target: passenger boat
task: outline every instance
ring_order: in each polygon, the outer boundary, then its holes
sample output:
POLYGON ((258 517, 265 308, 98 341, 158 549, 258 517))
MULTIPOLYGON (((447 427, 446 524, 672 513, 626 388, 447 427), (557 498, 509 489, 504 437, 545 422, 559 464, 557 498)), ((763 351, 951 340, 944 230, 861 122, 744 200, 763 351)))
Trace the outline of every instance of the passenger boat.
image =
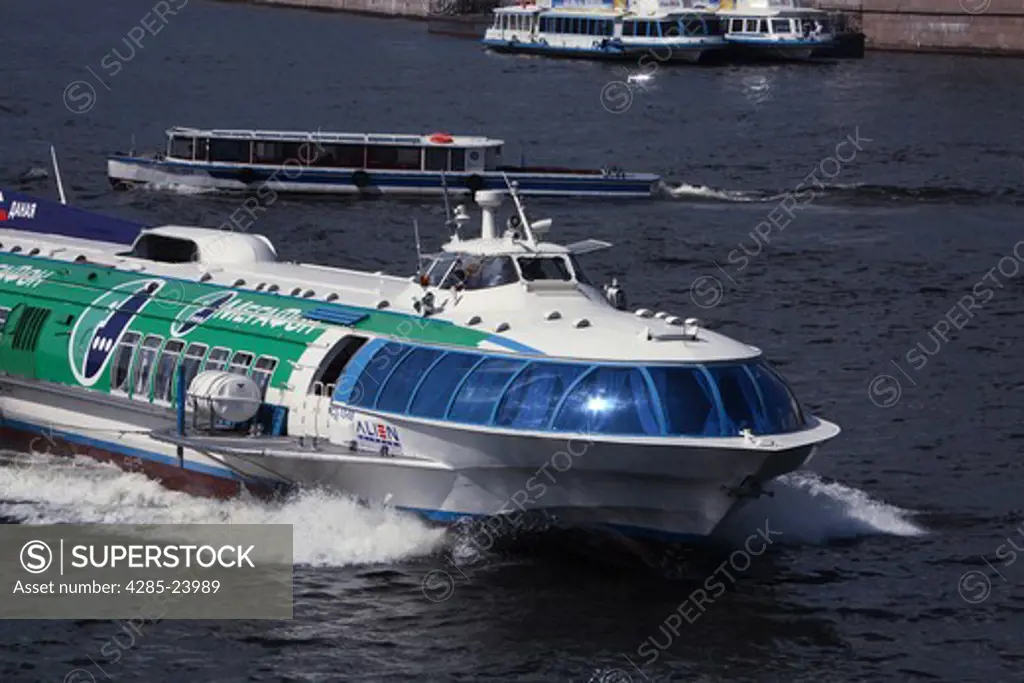
POLYGON ((515 6, 499 7, 493 11, 493 24, 485 33, 483 44, 498 52, 519 53, 599 59, 622 59, 637 60, 647 54, 650 62, 697 62, 710 53, 720 50, 726 46, 718 17, 705 4, 690 0, 632 0, 628 3, 621 0, 531 0, 515 6))
POLYGON ((817 55, 826 53, 834 47, 837 41, 836 32, 829 14, 821 10, 805 7, 800 4, 800 0, 739 0, 735 4, 730 0, 725 0, 718 13, 724 26, 726 40, 735 55, 752 59, 808 60, 817 55))
POLYGON ((426 135, 376 135, 343 133, 173 128, 166 132, 166 151, 153 156, 117 155, 108 159, 108 177, 114 186, 144 184, 168 187, 179 186, 220 190, 255 191, 262 187, 278 192, 374 195, 439 195, 447 191, 456 195, 504 187, 503 174, 517 182, 525 195, 639 198, 652 196, 660 187, 659 175, 627 172, 613 165, 596 171, 553 167, 509 166, 503 160, 503 140, 438 133, 426 135))
POLYGON ((512 215, 502 224, 497 213, 506 195, 492 190, 475 193, 482 215, 478 234, 464 234, 472 219, 462 205, 450 216, 451 238, 415 273, 399 276, 280 261, 270 240, 260 235, 174 225, 147 227, 111 222, 104 241, 79 237, 64 207, 32 199, 33 213, 0 225, 0 439, 27 448, 42 435, 63 449, 146 473, 174 489, 228 497, 244 490, 271 496, 296 487, 326 487, 446 523, 486 516, 514 526, 527 516, 541 516, 552 524, 668 540, 705 540, 728 514, 759 494, 762 484, 807 462, 840 428, 806 413, 759 349, 712 331, 698 320, 641 307, 630 313, 618 283, 599 288, 585 275, 578 258, 611 245, 593 238, 565 246, 544 240, 552 221, 530 219, 512 185, 512 215))

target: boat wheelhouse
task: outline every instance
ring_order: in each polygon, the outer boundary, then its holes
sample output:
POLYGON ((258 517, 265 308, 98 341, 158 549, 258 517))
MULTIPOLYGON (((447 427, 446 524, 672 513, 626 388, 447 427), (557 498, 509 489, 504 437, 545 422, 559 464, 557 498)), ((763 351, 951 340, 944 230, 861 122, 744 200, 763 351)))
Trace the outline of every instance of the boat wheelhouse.
POLYGON ((786 60, 808 60, 817 53, 826 51, 836 43, 837 39, 832 20, 826 12, 802 6, 798 0, 737 0, 736 5, 723 3, 723 9, 718 11, 724 30, 725 39, 738 55, 753 59, 772 58, 786 60))
POLYGON ((114 186, 141 184, 160 186, 245 191, 265 186, 277 192, 376 195, 438 195, 448 191, 455 195, 504 187, 504 175, 517 182, 524 194, 564 196, 651 197, 660 185, 660 178, 655 174, 627 173, 613 166, 594 170, 553 167, 507 165, 503 158, 504 141, 498 139, 437 133, 424 135, 395 135, 180 128, 168 129, 165 152, 153 156, 117 155, 108 159, 108 177, 114 186))
POLYGON ((461 206, 449 220, 454 233, 413 277, 280 262, 270 241, 258 235, 175 225, 142 229, 124 243, 103 242, 30 228, 0 229, 0 302, 0 434, 8 444, 27 447, 42 433, 59 446, 146 473, 173 488, 210 495, 230 495, 244 489, 270 493, 286 487, 326 487, 442 521, 538 513, 557 524, 673 540, 705 540, 726 516, 760 493, 761 484, 803 465, 840 429, 805 412, 759 349, 710 330, 699 321, 645 308, 630 312, 616 282, 602 289, 586 278, 578 259, 612 244, 591 239, 564 246, 544 240, 552 221, 529 219, 517 195, 513 216, 498 224, 499 192, 476 194, 482 215, 478 236, 461 234, 470 218, 461 206))
POLYGON ((537 0, 537 4, 527 4, 496 8, 493 13, 493 25, 486 31, 483 43, 496 51, 600 59, 635 59, 649 53, 660 62, 672 61, 695 62, 710 52, 723 48, 725 44, 720 23, 714 12, 692 0, 632 0, 628 6, 619 0, 537 0))

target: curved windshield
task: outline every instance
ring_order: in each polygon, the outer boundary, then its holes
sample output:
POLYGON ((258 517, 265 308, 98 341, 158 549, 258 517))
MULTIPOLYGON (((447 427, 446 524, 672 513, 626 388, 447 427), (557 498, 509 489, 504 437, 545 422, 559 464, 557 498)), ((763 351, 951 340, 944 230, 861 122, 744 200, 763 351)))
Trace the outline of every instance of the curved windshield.
POLYGON ((699 365, 653 365, 591 364, 526 359, 467 351, 454 351, 390 342, 364 347, 338 380, 335 400, 362 408, 432 419, 533 431, 640 436, 736 437, 747 431, 756 435, 782 434, 802 430, 807 422, 799 405, 782 378, 763 360, 699 365))
POLYGON ((445 289, 458 288, 469 290, 487 289, 517 282, 519 277, 511 256, 482 256, 462 254, 445 254, 434 261, 428 271, 429 285, 445 289))
POLYGON ((524 280, 530 281, 545 280, 553 280, 568 281, 572 279, 572 274, 564 258, 560 257, 519 257, 517 261, 524 280))

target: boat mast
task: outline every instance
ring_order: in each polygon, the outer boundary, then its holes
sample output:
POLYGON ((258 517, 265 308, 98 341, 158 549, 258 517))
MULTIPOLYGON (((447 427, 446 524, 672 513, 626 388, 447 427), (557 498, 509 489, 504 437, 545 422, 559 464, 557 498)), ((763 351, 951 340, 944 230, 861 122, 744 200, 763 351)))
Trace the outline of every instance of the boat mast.
POLYGON ((62 205, 67 205, 66 197, 60 172, 56 153, 54 145, 51 144, 50 148, 52 164, 53 166, 60 200, 62 205))

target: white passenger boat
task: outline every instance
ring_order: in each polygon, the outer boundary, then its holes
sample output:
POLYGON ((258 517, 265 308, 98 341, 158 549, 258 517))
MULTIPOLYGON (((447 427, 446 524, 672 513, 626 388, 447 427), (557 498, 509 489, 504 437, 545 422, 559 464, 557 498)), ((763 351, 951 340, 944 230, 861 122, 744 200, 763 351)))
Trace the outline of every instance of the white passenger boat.
POLYGON ((733 52, 739 56, 752 59, 807 60, 819 53, 832 48, 837 42, 836 31, 827 12, 803 6, 799 0, 724 0, 718 13, 723 23, 725 39, 733 52))
POLYGON ((499 52, 519 53, 599 59, 639 59, 647 54, 649 62, 696 62, 725 46, 719 19, 707 4, 692 0, 616 0, 533 0, 515 6, 499 7, 493 11, 493 25, 486 31, 483 44, 499 52))
POLYGON ((616 283, 602 289, 587 279, 577 257, 612 245, 592 239, 565 246, 544 240, 552 222, 530 220, 517 196, 508 222, 499 223, 500 192, 477 192, 482 217, 477 235, 464 234, 471 219, 461 206, 450 219, 451 239, 412 277, 279 261, 272 243, 264 236, 173 225, 145 228, 111 220, 105 242, 79 237, 76 215, 57 215, 63 208, 17 195, 17 219, 0 224, 0 431, 4 443, 28 447, 41 434, 73 453, 111 461, 188 492, 225 496, 247 489, 266 494, 293 487, 327 487, 443 522, 497 516, 515 526, 524 515, 541 515, 555 524, 673 540, 704 540, 728 514, 759 493, 763 483, 806 464, 821 444, 840 433, 835 425, 807 414, 759 349, 712 331, 696 319, 641 307, 630 313, 616 283))
POLYGON ((175 128, 168 130, 165 152, 153 156, 117 155, 108 159, 108 177, 114 186, 145 184, 166 187, 188 187, 220 190, 255 191, 262 186, 277 192, 374 195, 415 195, 466 194, 485 189, 504 188, 504 175, 519 183, 521 193, 531 195, 635 198, 652 196, 660 187, 659 175, 627 172, 615 166, 592 170, 551 167, 508 166, 503 159, 503 140, 438 133, 426 135, 374 135, 341 133, 175 128))

